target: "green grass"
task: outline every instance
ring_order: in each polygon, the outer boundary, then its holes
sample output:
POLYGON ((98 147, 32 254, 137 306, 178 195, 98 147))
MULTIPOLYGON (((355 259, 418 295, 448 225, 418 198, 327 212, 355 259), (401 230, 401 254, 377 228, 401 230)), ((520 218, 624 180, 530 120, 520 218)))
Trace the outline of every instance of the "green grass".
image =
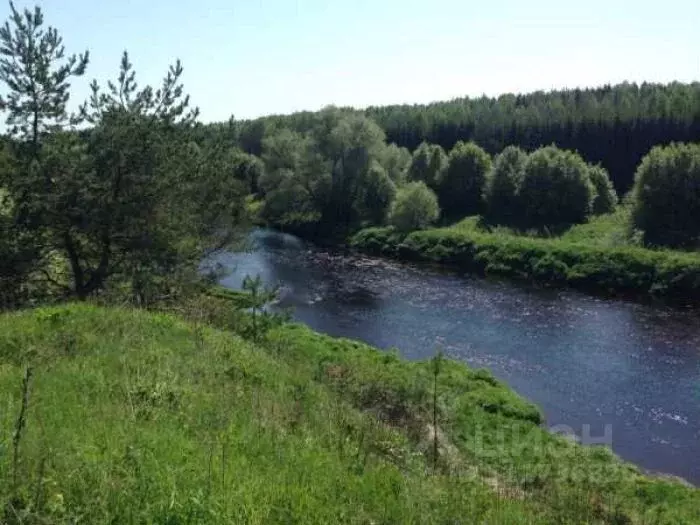
POLYGON ((539 411, 486 373, 447 360, 438 378, 438 462, 433 469, 432 376, 430 362, 407 362, 357 342, 320 335, 301 325, 273 325, 256 346, 235 334, 246 322, 246 315, 208 309, 209 318, 188 307, 188 320, 172 314, 74 304, 0 316, 0 523, 262 523, 696 523, 700 512, 700 493, 676 482, 647 478, 603 449, 581 447, 541 430, 539 411), (32 370, 24 404, 23 379, 28 368, 32 370))
POLYGON ((554 240, 565 243, 601 247, 618 247, 622 246, 639 247, 641 243, 640 237, 629 230, 631 209, 627 207, 621 206, 613 213, 593 217, 588 223, 574 225, 558 235, 553 233, 528 231, 522 232, 511 228, 499 226, 489 228, 481 224, 479 215, 467 217, 447 227, 450 230, 473 234, 485 234, 489 233, 501 236, 513 236, 554 240))
POLYGON ((623 246, 630 246, 637 247, 641 245, 641 235, 630 232, 631 210, 627 207, 619 207, 615 213, 598 216, 591 219, 588 223, 575 225, 560 237, 563 242, 586 244, 587 245, 613 248, 623 246))
POLYGON ((622 208, 614 214, 594 218, 591 222, 573 227, 559 236, 518 232, 502 227, 487 229, 482 227, 478 217, 469 217, 451 226, 414 232, 403 235, 389 228, 370 228, 362 230, 353 236, 350 243, 355 249, 369 253, 409 259, 451 264, 476 273, 508 276, 553 285, 566 285, 592 291, 613 294, 660 297, 685 304, 700 302, 700 253, 668 250, 652 250, 638 246, 637 235, 628 231, 628 211, 622 208))

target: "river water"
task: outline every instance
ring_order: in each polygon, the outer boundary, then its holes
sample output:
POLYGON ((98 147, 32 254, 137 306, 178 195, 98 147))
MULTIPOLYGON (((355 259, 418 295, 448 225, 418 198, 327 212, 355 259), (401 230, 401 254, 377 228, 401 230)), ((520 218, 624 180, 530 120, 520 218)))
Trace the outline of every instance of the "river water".
POLYGON ((230 271, 221 284, 238 289, 245 274, 260 274, 266 282, 282 285, 280 306, 293 308, 293 317, 320 332, 362 340, 383 349, 395 347, 408 359, 430 358, 439 345, 449 356, 488 370, 542 408, 549 426, 565 426, 580 436, 609 442, 616 454, 647 469, 678 475, 700 486, 700 313, 593 297, 567 290, 546 290, 505 281, 493 281, 419 266, 335 252, 314 246, 290 235, 260 230, 252 234, 252 248, 249 252, 223 254, 218 260, 230 271))

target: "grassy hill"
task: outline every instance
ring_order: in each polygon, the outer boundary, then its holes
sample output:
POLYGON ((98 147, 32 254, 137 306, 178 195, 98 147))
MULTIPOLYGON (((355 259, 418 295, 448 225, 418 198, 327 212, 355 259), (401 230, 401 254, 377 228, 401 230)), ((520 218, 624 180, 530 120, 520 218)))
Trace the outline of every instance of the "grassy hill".
POLYGON ((226 330, 170 314, 78 304, 0 315, 0 523, 419 523, 699 523, 700 492, 675 481, 647 478, 602 448, 585 448, 542 430, 539 411, 486 373, 447 360, 439 367, 435 400, 434 362, 409 362, 354 341, 329 338, 292 323, 272 328, 255 343, 234 333, 240 326, 229 323, 226 330))

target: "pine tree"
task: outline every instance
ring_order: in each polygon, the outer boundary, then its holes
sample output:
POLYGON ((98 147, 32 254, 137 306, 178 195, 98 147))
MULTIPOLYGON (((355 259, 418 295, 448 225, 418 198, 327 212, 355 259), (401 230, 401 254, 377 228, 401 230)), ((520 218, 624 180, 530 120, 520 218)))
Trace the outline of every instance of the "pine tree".
POLYGON ((31 12, 28 8, 21 14, 10 1, 11 17, 0 30, 0 81, 7 86, 9 93, 5 98, 0 97, 0 107, 7 112, 7 123, 11 134, 29 143, 32 154, 36 155, 42 134, 62 127, 68 119, 66 106, 69 99, 71 78, 82 76, 85 72, 89 59, 88 50, 80 55, 66 56, 62 38, 56 29, 50 26, 45 28, 43 12, 37 7, 31 12))

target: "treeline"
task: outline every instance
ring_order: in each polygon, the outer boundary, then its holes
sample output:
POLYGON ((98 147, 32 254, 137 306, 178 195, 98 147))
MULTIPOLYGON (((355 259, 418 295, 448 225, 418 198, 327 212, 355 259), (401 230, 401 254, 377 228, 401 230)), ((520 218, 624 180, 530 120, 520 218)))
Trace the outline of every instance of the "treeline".
MULTIPOLYGON (((262 199, 261 217, 270 224, 315 236, 344 236, 363 227, 389 224, 402 231, 422 229, 442 218, 444 222, 453 222, 467 216, 480 215, 486 226, 505 226, 518 230, 550 235, 587 221, 593 216, 612 212, 619 201, 606 168, 587 162, 578 153, 551 145, 528 152, 516 146, 508 146, 494 157, 474 142, 458 142, 447 152, 440 145, 423 142, 412 152, 387 141, 385 133, 374 121, 365 116, 330 108, 313 115, 304 133, 285 128, 268 131, 262 141, 260 163, 254 155, 237 152, 238 166, 232 173, 262 199)), ((648 245, 697 248, 700 235, 700 146, 675 144, 652 148, 635 170, 637 181, 626 202, 633 210, 628 230, 639 230, 648 245)))
MULTIPOLYGON (((375 122, 367 117, 328 108, 314 116, 314 122, 305 133, 284 128, 266 135, 262 142, 262 165, 256 163, 250 154, 244 164, 258 166, 247 181, 263 200, 261 217, 274 226, 291 228, 318 235, 343 235, 362 227, 389 223, 404 231, 423 228, 435 222, 441 215, 446 220, 455 220, 470 215, 484 215, 490 222, 521 228, 557 228, 586 221, 594 213, 606 213, 613 210, 618 198, 604 168, 588 164, 577 154, 550 146, 541 148, 530 154, 513 146, 506 148, 493 162, 489 153, 475 143, 458 142, 448 153, 436 144, 421 143, 412 154, 407 149, 386 142, 386 135, 375 122)), ((241 177, 243 170, 237 170, 234 176, 241 177)))
MULTIPOLYGON (((636 167, 653 146, 675 142, 691 142, 700 140, 700 82, 691 84, 673 83, 667 85, 626 83, 591 89, 577 89, 516 95, 509 94, 498 97, 464 98, 424 105, 401 105, 370 108, 362 112, 347 108, 338 110, 348 114, 361 113, 375 120, 385 132, 388 142, 413 150, 423 142, 436 144, 449 151, 458 142, 476 142, 493 156, 511 144, 529 151, 554 143, 560 148, 578 151, 589 162, 601 164, 609 173, 617 191, 622 195, 632 187, 636 167)), ((234 126, 214 125, 207 128, 207 134, 227 137, 249 153, 261 155, 263 138, 274 129, 288 128, 305 134, 314 126, 316 117, 314 112, 301 112, 286 116, 273 116, 255 120, 238 122, 234 126)))

